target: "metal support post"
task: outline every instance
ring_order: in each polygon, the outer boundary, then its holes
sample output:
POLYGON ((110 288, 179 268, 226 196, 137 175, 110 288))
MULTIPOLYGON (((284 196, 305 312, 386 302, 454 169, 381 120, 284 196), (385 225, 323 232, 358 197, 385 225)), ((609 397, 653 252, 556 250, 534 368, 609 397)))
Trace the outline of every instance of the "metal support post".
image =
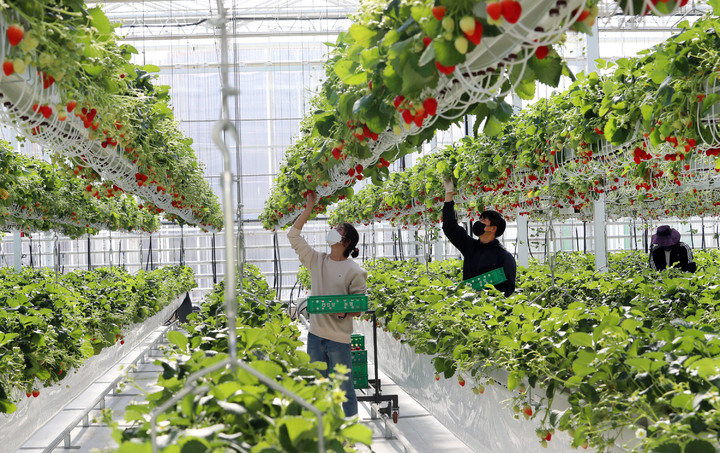
POLYGON ((526 267, 529 265, 529 251, 528 228, 528 215, 523 215, 518 212, 517 219, 517 255, 518 265, 526 267))
POLYGON ((21 234, 18 230, 13 232, 14 256, 14 267, 17 272, 21 272, 22 268, 22 243, 21 234))
POLYGON ((606 201, 605 194, 602 193, 594 204, 594 224, 595 254, 595 268, 597 272, 606 272, 608 263, 607 252, 606 229, 606 201))

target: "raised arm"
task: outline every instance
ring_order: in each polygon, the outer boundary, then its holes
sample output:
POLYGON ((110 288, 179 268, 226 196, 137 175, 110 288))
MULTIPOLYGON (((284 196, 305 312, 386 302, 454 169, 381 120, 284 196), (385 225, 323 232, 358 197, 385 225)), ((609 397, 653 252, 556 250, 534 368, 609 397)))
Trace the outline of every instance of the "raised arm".
POLYGON ((307 195, 305 208, 293 224, 293 228, 301 230, 309 218, 312 212, 317 200, 317 194, 313 191, 309 191, 307 195))
POLYGON ((454 203, 453 198, 455 191, 453 181, 443 178, 443 182, 445 187, 445 202, 443 206, 442 229, 449 241, 463 254, 472 246, 472 237, 458 224, 454 209, 454 203))
POLYGON ((307 197, 307 203, 305 209, 296 220, 293 225, 288 231, 287 236, 291 246, 298 256, 303 265, 312 270, 313 262, 318 258, 318 252, 314 250, 300 234, 301 230, 307 221, 315 205, 317 197, 315 192, 310 192, 307 197))

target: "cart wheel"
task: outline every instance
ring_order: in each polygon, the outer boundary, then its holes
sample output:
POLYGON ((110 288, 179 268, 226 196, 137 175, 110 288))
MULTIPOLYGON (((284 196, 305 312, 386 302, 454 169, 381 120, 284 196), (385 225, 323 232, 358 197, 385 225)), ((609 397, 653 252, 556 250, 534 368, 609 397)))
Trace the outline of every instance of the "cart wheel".
POLYGON ((393 411, 392 414, 392 418, 394 423, 397 424, 398 422, 398 415, 399 415, 398 411, 393 411))

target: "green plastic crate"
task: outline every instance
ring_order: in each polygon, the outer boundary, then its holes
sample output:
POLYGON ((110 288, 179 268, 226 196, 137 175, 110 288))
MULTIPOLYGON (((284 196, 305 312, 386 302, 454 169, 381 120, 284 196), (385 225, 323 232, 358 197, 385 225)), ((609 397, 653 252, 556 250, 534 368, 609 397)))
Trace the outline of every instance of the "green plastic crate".
POLYGON ((503 282, 507 281, 507 278, 502 267, 480 275, 479 275, 470 279, 464 280, 463 283, 469 285, 476 290, 480 290, 484 288, 486 284, 496 285, 503 282))
POLYGON ((354 348, 365 349, 365 339, 364 335, 358 334, 352 334, 351 337, 351 347, 354 348))
POLYGON ((368 369, 367 362, 363 364, 354 364, 352 368, 353 378, 353 384, 355 389, 362 389, 369 388, 368 375, 368 369))
POLYGON ((356 351, 351 351, 352 355, 352 361, 353 365, 358 364, 367 363, 367 350, 354 350, 356 351))
POLYGON ((350 295, 340 295, 318 296, 312 296, 307 299, 307 309, 309 313, 337 313, 360 312, 368 310, 368 297, 364 294, 354 294, 350 295))

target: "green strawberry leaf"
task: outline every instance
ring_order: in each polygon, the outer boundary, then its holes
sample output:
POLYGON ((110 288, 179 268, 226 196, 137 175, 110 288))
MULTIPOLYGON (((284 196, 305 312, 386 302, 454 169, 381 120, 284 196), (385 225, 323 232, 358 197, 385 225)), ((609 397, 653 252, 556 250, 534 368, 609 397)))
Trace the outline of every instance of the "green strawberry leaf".
POLYGON ((367 48, 371 47, 374 39, 377 34, 377 30, 372 30, 365 26, 357 23, 355 23, 350 26, 349 31, 350 34, 356 43, 360 44, 362 47, 367 48))
POLYGON ((168 341, 173 344, 177 346, 181 351, 185 352, 189 341, 185 335, 178 331, 170 330, 167 335, 168 341))

